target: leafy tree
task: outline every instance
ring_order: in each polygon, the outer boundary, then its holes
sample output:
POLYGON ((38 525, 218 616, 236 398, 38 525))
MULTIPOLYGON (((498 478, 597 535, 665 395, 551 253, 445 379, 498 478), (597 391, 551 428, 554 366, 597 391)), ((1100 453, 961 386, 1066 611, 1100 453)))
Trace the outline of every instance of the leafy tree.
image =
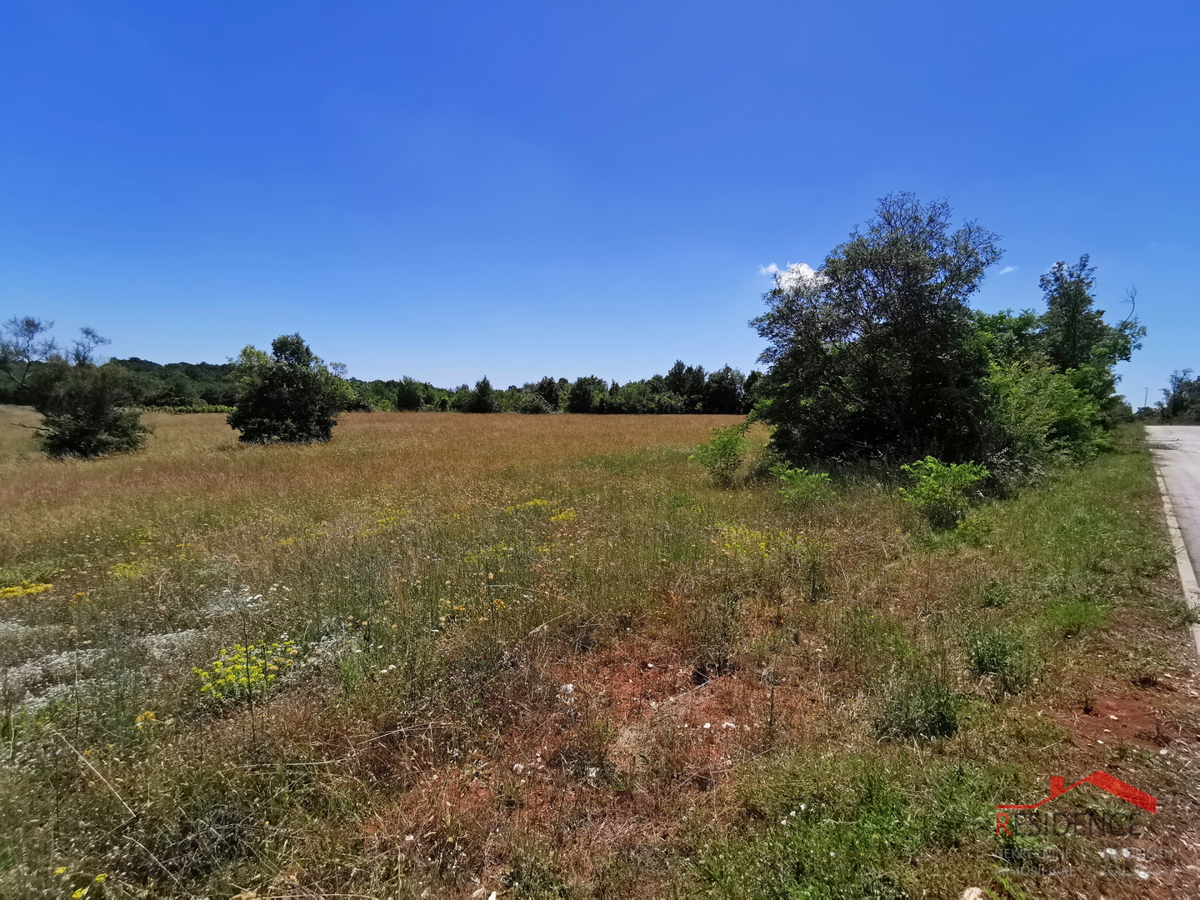
POLYGON ((738 414, 743 412, 745 378, 741 372, 726 365, 722 369, 709 373, 704 385, 702 407, 704 412, 714 414, 738 414))
POLYGON ((540 393, 533 389, 521 391, 513 406, 513 411, 526 414, 548 414, 557 411, 551 407, 540 393))
POLYGON ((488 378, 484 377, 477 382, 475 388, 467 399, 464 408, 464 412, 475 413, 491 413, 497 411, 497 403, 494 390, 488 378))
POLYGON ((566 400, 566 411, 570 413, 592 413, 600 411, 598 399, 602 396, 607 396, 608 385, 604 380, 594 376, 586 376, 578 379, 571 387, 566 400))
POLYGON ((47 454, 55 458, 70 457, 90 458, 110 453, 135 450, 142 445, 151 430, 140 422, 140 410, 133 406, 134 384, 128 372, 112 361, 98 367, 89 359, 77 359, 73 364, 56 355, 32 374, 27 387, 30 405, 44 417, 36 439, 47 454))
MULTIPOLYGON (((1112 419, 1120 401, 1115 395, 1117 379, 1114 368, 1118 362, 1130 360, 1133 351, 1139 348, 1146 331, 1131 315, 1115 327, 1104 322, 1104 311, 1095 308, 1094 289, 1094 267, 1089 266, 1089 257, 1085 255, 1072 267, 1059 260, 1040 280, 1047 308, 1040 321, 1042 346, 1050 362, 1066 374, 1076 388, 1092 398, 1108 419, 1112 419)), ((1136 290, 1131 290, 1127 296, 1132 305, 1136 303, 1136 290)))
POLYGON ((404 377, 401 382, 396 392, 395 407, 397 411, 410 411, 421 410, 424 400, 420 387, 420 383, 409 377, 404 377))
POLYGON ((764 421, 777 426, 771 440, 776 451, 794 463, 814 456, 842 458, 882 455, 914 460, 931 454, 948 461, 975 458, 984 453, 980 380, 987 371, 987 358, 973 339, 975 327, 967 301, 979 287, 986 269, 1001 257, 995 235, 970 222, 951 230, 951 210, 945 202, 922 204, 909 193, 883 197, 871 222, 830 253, 818 272, 797 266, 776 276, 775 287, 764 296, 769 310, 752 323, 769 346, 760 358, 772 368, 755 387, 766 403, 759 406, 764 421))
POLYGON ((559 382, 548 376, 539 380, 532 390, 539 395, 551 411, 556 411, 561 408, 561 388, 559 382))
POLYGON ((65 359, 77 364, 91 363, 94 351, 100 346, 111 342, 87 327, 80 329, 81 336, 73 342, 69 349, 64 350, 49 334, 55 324, 32 317, 13 317, 0 327, 0 371, 13 398, 19 402, 38 366, 54 359, 65 359))
POLYGON ((36 430, 38 443, 49 456, 89 458, 113 452, 133 450, 142 445, 150 429, 141 424, 139 410, 134 407, 134 385, 128 372, 112 361, 97 367, 92 356, 97 347, 110 342, 90 328, 81 328, 81 336, 65 352, 49 334, 54 324, 31 317, 12 317, 0 331, 0 370, 14 389, 15 398, 32 406, 43 418, 36 430))
POLYGON ((1172 372, 1169 381, 1170 387, 1162 391, 1164 399, 1161 408, 1162 417, 1167 420, 1196 421, 1200 420, 1200 379, 1193 379, 1191 368, 1172 372))
POLYGON ((703 405, 705 400, 706 374, 702 366, 686 366, 682 360, 677 360, 665 376, 665 390, 683 399, 686 411, 698 411, 703 405))
POLYGON ((230 426, 241 433, 238 440, 256 443, 286 442, 301 443, 330 440, 336 418, 355 398, 348 384, 315 356, 299 334, 280 336, 273 341, 270 355, 249 346, 244 348, 236 364, 242 387, 234 412, 226 418, 230 426))

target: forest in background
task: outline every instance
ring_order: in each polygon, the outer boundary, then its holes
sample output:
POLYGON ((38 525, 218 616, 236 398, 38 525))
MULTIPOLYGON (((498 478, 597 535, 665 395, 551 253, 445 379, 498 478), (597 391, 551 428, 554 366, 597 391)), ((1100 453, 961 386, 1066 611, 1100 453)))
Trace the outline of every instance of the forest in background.
MULTIPOLYGON (((485 376, 473 388, 466 384, 450 389, 408 377, 384 380, 345 379, 354 397, 349 411, 437 411, 547 413, 558 412, 628 414, 679 414, 683 413, 738 414, 748 412, 756 399, 754 388, 761 374, 753 370, 749 376, 727 365, 712 372, 678 361, 665 374, 621 384, 591 375, 572 380, 547 376, 535 381, 496 390, 485 376)), ((240 389, 235 363, 182 362, 162 364, 137 357, 110 360, 130 373, 135 401, 142 407, 203 412, 234 406, 240 389)), ((14 381, 0 382, 0 403, 23 404, 22 386, 14 381)))

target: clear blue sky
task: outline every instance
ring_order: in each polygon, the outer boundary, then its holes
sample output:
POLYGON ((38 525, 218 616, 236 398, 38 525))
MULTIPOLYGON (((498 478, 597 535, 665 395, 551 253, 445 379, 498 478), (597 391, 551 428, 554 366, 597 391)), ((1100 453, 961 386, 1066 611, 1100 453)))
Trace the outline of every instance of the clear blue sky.
POLYGON ((762 346, 746 322, 760 311, 768 264, 818 263, 889 191, 911 190, 1001 234, 1006 253, 977 300, 986 309, 1039 305, 1038 276, 1056 260, 1093 256, 1102 306, 1122 317, 1124 290, 1136 284, 1146 347, 1125 370, 1124 390, 1139 406, 1146 386, 1154 397, 1173 368, 1199 367, 1200 4, 1105 2, 544 2, 19 2, 0 0, 0 317, 28 313, 57 321, 60 335, 87 324, 113 339, 112 356, 215 362, 299 330, 317 352, 363 378, 413 376, 451 386, 487 375, 500 387, 549 374, 629 379, 663 371, 675 360, 749 370, 762 346))

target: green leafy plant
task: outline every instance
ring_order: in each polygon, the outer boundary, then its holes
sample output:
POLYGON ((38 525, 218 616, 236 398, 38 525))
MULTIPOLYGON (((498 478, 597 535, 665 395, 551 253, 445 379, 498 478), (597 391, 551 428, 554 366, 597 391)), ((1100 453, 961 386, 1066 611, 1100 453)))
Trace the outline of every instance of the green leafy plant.
POLYGON ((216 701, 233 702, 249 701, 263 698, 274 688, 277 680, 294 665, 294 657, 300 652, 292 639, 279 642, 241 645, 221 650, 209 667, 192 669, 201 682, 200 689, 202 694, 216 701))
POLYGON ((235 409, 227 418, 229 425, 240 433, 239 441, 255 443, 285 442, 300 443, 330 440, 337 414, 346 409, 354 399, 348 383, 316 357, 298 334, 280 336, 272 344, 272 352, 269 356, 251 346, 244 348, 236 365, 243 387, 235 409))
POLYGON ((749 444, 745 436, 749 428, 749 422, 742 422, 733 425, 715 428, 709 441, 699 446, 689 459, 698 463, 706 468, 716 484, 723 486, 729 486, 749 449, 749 444))
POLYGON ((798 506, 807 506, 829 498, 833 493, 827 473, 810 472, 803 468, 792 468, 783 463, 779 463, 769 468, 771 473, 779 478, 783 485, 779 492, 788 504, 798 506))
POLYGON ((140 411, 133 406, 131 381, 128 372, 112 362, 97 366, 85 359, 71 365, 63 358, 54 358, 38 369, 30 381, 28 392, 30 403, 43 417, 42 425, 37 428, 37 440, 44 452, 55 458, 75 457, 88 458, 110 453, 131 451, 140 448, 151 430, 140 422, 140 411))
POLYGON ((914 481, 911 486, 900 490, 901 496, 917 507, 934 529, 947 529, 956 527, 965 516, 973 500, 982 495, 976 486, 989 475, 988 469, 976 463, 945 464, 931 456, 900 468, 914 481))

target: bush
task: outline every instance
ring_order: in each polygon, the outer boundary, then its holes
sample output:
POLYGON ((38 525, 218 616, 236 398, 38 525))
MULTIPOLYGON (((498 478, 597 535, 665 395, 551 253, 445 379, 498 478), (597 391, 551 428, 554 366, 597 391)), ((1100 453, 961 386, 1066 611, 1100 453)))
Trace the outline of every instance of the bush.
POLYGON ((987 461, 993 474, 1005 483, 1015 483, 1035 477, 1057 462, 1083 460, 1093 455, 1102 440, 1102 431, 1098 425, 1099 411, 1095 403, 1074 387, 1068 377, 1039 362, 1021 361, 994 366, 983 383, 986 408, 986 428, 989 434, 987 461))
POLYGON ((965 516, 974 498, 980 496, 980 492, 975 486, 990 474, 984 466, 975 463, 945 464, 930 455, 924 459, 901 467, 901 471, 910 476, 914 483, 911 488, 901 488, 900 492, 904 499, 915 505, 933 528, 946 529, 956 527, 965 516))
POLYGON ((526 414, 548 414, 556 411, 544 398, 540 393, 533 391, 523 391, 514 406, 516 412, 526 414))
POLYGON ((331 372, 297 334, 280 336, 273 342, 271 357, 251 346, 244 348, 236 366, 243 387, 235 408, 227 417, 228 425, 241 432, 239 441, 255 443, 285 442, 302 443, 330 440, 336 417, 354 399, 352 391, 344 380, 331 372))
POLYGON ((770 472, 778 477, 783 484, 780 494, 787 503, 798 506, 806 506, 828 498, 833 495, 828 473, 814 473, 802 468, 789 468, 786 464, 780 463, 770 467, 770 472))
POLYGON ((131 451, 140 447, 151 430, 140 422, 140 411, 132 406, 133 385, 129 375, 123 368, 111 362, 99 367, 85 361, 72 366, 60 357, 46 363, 29 382, 29 396, 32 407, 44 417, 37 431, 37 441, 45 453, 56 458, 72 457, 89 458, 115 452, 131 451))
POLYGON ((728 426, 714 428, 710 439, 707 443, 700 445, 689 459, 698 462, 708 470, 715 483, 722 486, 729 486, 750 447, 745 435, 749 428, 749 421, 728 426))

